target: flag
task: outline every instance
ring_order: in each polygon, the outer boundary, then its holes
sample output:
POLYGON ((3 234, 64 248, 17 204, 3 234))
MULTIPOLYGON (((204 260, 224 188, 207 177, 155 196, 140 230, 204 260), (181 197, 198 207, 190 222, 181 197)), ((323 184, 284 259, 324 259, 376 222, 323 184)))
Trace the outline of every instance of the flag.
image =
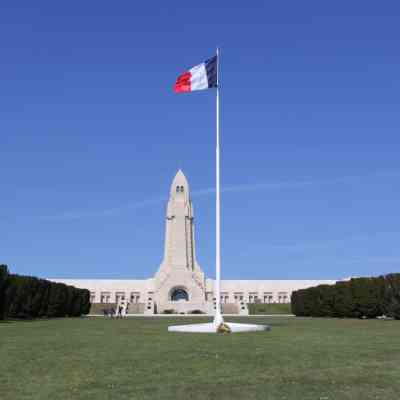
POLYGON ((198 65, 185 72, 178 77, 174 87, 175 93, 185 92, 189 92, 199 90, 203 90, 215 87, 217 87, 217 76, 218 72, 217 63, 217 56, 215 56, 198 65))

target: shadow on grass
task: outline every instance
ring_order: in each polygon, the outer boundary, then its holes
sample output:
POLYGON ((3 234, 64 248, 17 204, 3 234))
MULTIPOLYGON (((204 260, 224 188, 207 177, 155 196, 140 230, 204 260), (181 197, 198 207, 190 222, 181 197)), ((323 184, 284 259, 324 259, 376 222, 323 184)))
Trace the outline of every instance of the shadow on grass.
POLYGON ((30 322, 45 321, 49 319, 6 319, 8 320, 4 320, 0 321, 0 324, 8 324, 23 323, 30 322))
POLYGON ((4 320, 0 320, 0 324, 9 324, 16 323, 31 322, 35 322, 54 321, 68 319, 73 320, 80 319, 84 317, 55 317, 53 318, 34 318, 30 319, 26 318, 11 318, 4 320))

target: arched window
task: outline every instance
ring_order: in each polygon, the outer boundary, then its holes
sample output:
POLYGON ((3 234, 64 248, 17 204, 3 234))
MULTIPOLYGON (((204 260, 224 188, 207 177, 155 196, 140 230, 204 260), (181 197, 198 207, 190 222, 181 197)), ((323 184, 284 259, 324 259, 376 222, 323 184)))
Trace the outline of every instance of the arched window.
POLYGON ((190 299, 186 290, 181 288, 177 288, 173 290, 171 294, 171 301, 176 301, 183 300, 187 301, 190 299))
POLYGON ((183 194, 184 190, 184 187, 182 186, 181 185, 180 190, 183 194))
POLYGON ((179 193, 180 189, 180 188, 178 185, 176 188, 176 192, 179 193))

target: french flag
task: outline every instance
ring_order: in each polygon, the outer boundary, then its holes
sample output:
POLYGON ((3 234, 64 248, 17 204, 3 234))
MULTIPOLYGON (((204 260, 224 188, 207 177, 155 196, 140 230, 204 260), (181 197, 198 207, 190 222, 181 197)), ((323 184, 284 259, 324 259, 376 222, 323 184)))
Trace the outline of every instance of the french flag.
POLYGON ((174 90, 176 93, 197 91, 198 90, 203 90, 215 87, 217 87, 218 62, 217 55, 215 56, 196 66, 195 66, 188 71, 178 76, 177 80, 174 86, 174 90))

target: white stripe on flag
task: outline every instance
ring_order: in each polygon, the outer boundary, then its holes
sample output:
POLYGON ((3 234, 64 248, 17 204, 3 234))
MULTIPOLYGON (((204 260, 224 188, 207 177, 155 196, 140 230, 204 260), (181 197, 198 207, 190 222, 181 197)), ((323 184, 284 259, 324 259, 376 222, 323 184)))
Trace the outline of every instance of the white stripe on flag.
POLYGON ((190 69, 189 71, 191 74, 191 91, 199 90, 208 89, 208 83, 207 74, 206 70, 205 63, 196 66, 190 69))

